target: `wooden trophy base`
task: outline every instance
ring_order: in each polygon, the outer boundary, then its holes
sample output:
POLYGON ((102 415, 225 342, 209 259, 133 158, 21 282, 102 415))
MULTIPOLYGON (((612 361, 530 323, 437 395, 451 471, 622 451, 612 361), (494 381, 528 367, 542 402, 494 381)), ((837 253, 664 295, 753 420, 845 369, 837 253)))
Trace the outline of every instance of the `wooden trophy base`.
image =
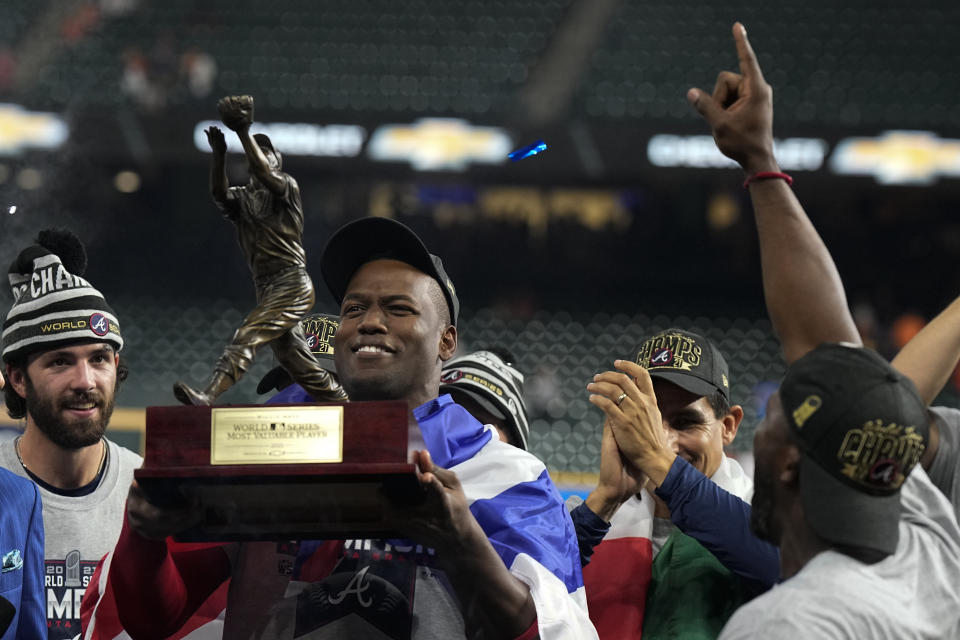
POLYGON ((200 524, 176 536, 181 541, 344 539, 368 537, 402 537, 384 517, 381 492, 393 500, 414 504, 423 499, 415 465, 407 461, 408 408, 404 402, 360 402, 322 405, 265 405, 218 407, 151 407, 147 409, 145 460, 134 476, 149 498, 157 506, 180 504, 189 499, 198 501, 204 514, 200 524))

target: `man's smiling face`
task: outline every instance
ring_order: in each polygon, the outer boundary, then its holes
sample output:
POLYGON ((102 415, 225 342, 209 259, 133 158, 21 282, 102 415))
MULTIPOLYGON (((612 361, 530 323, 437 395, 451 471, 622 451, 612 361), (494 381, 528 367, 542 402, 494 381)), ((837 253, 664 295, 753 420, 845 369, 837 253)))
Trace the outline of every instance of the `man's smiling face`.
POLYGON ((654 378, 653 386, 668 442, 675 452, 708 477, 717 471, 724 456, 723 447, 734 440, 743 411, 738 407, 731 408, 731 413, 721 416, 716 415, 707 397, 694 394, 670 382, 654 378))
POLYGON ((381 259, 363 264, 353 275, 347 287, 341 307, 341 323, 335 337, 335 358, 341 382, 352 400, 418 400, 424 396, 423 401, 436 396, 439 385, 439 371, 443 360, 447 359, 454 353, 444 335, 454 331, 453 350, 456 345, 454 329, 443 321, 436 299, 443 300, 437 282, 428 275, 401 261, 381 259))
POLYGON ((95 444, 103 436, 113 410, 117 380, 118 356, 112 347, 104 343, 91 343, 59 348, 31 356, 25 370, 11 371, 11 384, 26 401, 28 417, 52 442, 66 449, 80 448, 95 444))

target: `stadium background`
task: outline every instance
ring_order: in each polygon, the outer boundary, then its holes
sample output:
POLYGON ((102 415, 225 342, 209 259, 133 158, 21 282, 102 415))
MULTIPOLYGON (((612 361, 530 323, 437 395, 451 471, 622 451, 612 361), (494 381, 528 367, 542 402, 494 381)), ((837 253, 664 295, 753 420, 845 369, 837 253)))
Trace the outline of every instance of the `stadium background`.
MULTIPOLYGON (((225 94, 254 94, 257 121, 265 125, 301 187, 306 214, 305 242, 319 294, 317 310, 335 310, 315 267, 325 238, 345 221, 364 215, 389 215, 413 227, 444 260, 462 298, 461 350, 500 344, 513 352, 524 373, 532 424, 530 446, 566 484, 588 483, 599 462, 599 413, 587 403, 586 381, 618 357, 630 357, 642 335, 670 326, 688 327, 715 339, 731 365, 733 399, 745 406, 745 421, 730 453, 749 457, 753 430, 784 366, 764 313, 757 246, 741 174, 715 152, 706 127, 683 99, 688 86, 710 89, 719 70, 737 68, 729 26, 743 20, 774 92, 778 158, 796 180, 795 190, 836 258, 865 341, 889 355, 960 291, 960 110, 957 106, 960 5, 947 1, 759 3, 735 0, 718 5, 700 0, 336 1, 4 0, 0 13, 0 259, 5 265, 45 226, 70 226, 85 241, 91 261, 86 276, 102 290, 121 317, 131 375, 121 391, 112 430, 120 442, 139 448, 143 406, 173 403, 170 386, 179 377, 199 384, 254 299, 252 286, 229 223, 220 218, 208 195, 204 121, 216 119, 215 100, 225 94), (549 150, 517 163, 507 161, 507 151, 543 139, 549 150)), ((225 403, 257 402, 255 383, 274 363, 264 352, 244 380, 222 398, 225 403)), ((234 152, 227 166, 234 184, 246 180, 244 161, 234 152)), ((942 401, 957 403, 953 381, 942 401)))

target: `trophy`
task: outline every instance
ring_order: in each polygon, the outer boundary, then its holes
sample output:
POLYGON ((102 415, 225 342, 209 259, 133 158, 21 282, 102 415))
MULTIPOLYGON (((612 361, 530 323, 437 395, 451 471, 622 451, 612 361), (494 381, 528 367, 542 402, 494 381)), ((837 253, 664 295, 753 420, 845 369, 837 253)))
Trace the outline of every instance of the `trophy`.
POLYGON ((312 355, 299 323, 314 305, 314 286, 306 270, 306 257, 302 242, 304 217, 298 185, 290 175, 282 171, 282 158, 267 135, 249 133, 253 118, 253 98, 249 96, 222 97, 217 106, 224 124, 237 133, 243 146, 250 172, 249 183, 230 188, 225 169, 226 143, 223 132, 216 126, 208 127, 206 133, 212 152, 210 183, 211 196, 226 218, 234 223, 239 245, 250 268, 256 291, 257 307, 248 314, 219 358, 204 390, 196 390, 182 381, 174 385, 175 396, 185 405, 211 406, 218 396, 237 382, 249 368, 258 348, 269 344, 280 364, 315 400, 345 401, 347 395, 312 355))
POLYGON ((385 536, 392 534, 382 518, 378 491, 385 490, 394 497, 415 497, 420 492, 415 465, 407 462, 408 406, 403 402, 367 402, 350 404, 336 378, 314 357, 300 323, 314 304, 314 287, 307 272, 302 237, 304 217, 298 184, 282 169, 282 158, 266 134, 250 134, 254 108, 252 96, 223 97, 217 105, 223 123, 240 137, 251 175, 248 184, 230 187, 225 170, 226 144, 223 132, 214 125, 205 130, 212 151, 210 190, 215 204, 236 228, 238 242, 252 274, 258 300, 216 362, 207 385, 198 389, 178 380, 173 390, 182 407, 147 407, 145 463, 134 475, 152 501, 164 505, 193 495, 204 508, 204 522, 178 537, 183 540, 267 540, 385 536), (249 368, 259 347, 269 345, 286 373, 318 404, 213 407, 216 398, 238 381, 249 368))
POLYGON ((203 522, 176 537, 183 541, 346 539, 369 537, 402 537, 383 518, 379 493, 383 491, 392 498, 416 501, 421 492, 415 465, 407 461, 407 424, 409 412, 406 402, 362 402, 340 404, 197 407, 147 407, 146 450, 143 466, 134 472, 136 479, 154 504, 172 504, 186 497, 195 498, 203 508, 203 522))

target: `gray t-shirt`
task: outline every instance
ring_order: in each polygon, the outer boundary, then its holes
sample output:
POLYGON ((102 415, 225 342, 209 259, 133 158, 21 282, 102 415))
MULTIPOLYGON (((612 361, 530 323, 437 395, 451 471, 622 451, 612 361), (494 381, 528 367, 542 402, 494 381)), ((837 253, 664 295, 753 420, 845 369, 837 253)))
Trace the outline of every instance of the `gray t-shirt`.
POLYGON ((739 609, 723 629, 719 640, 734 640, 742 638, 803 638, 864 640, 943 639, 960 637, 960 530, 950 504, 918 465, 912 472, 901 491, 902 511, 899 542, 896 552, 879 563, 867 565, 838 552, 826 551, 817 555, 797 574, 739 609))
POLYGON ((952 503, 956 516, 960 521, 960 462, 960 410, 947 407, 931 407, 930 411, 937 423, 940 433, 938 450, 928 473, 931 480, 947 497, 952 503))
MULTIPOLYGON (((75 638, 80 634, 80 608, 82 596, 99 560, 115 546, 122 526, 126 499, 133 477, 133 470, 141 465, 142 459, 137 454, 108 441, 109 448, 103 479, 92 493, 77 497, 69 497, 53 493, 40 486, 45 536, 45 574, 49 639, 75 638)), ((15 449, 15 440, 0 441, 0 465, 21 476, 30 478, 19 461, 15 449)))

